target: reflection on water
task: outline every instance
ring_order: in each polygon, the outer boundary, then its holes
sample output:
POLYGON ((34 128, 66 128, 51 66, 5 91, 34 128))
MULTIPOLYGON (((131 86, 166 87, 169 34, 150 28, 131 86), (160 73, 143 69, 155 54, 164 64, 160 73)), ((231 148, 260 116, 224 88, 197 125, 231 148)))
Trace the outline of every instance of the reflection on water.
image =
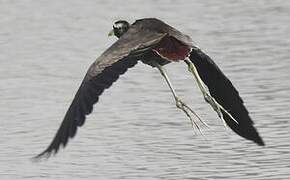
POLYGON ((289 17, 290 5, 289 1, 230 1, 226 0, 213 2, 199 1, 184 2, 168 1, 157 1, 127 2, 126 6, 116 5, 115 1, 72 1, 68 2, 52 1, 2 1, 0 8, 0 84, 0 120, 0 179, 82 179, 257 179, 289 179, 290 159, 289 145, 290 89, 289 17), (47 161, 32 164, 30 158, 44 149, 53 137, 66 110, 87 68, 94 58, 107 48, 115 39, 108 39, 106 35, 114 20, 122 18, 132 21, 142 17, 158 17, 190 35, 198 45, 210 54, 238 88, 267 147, 260 147, 239 137, 230 131, 224 131, 222 124, 208 105, 204 103, 195 83, 187 72, 184 64, 178 63, 167 65, 167 69, 178 92, 211 126, 212 130, 205 130, 205 137, 193 133, 188 120, 183 113, 176 109, 170 93, 164 81, 156 70, 140 63, 135 68, 131 69, 110 89, 105 92, 96 106, 93 114, 89 116, 85 125, 78 132, 77 136, 66 149, 47 161))

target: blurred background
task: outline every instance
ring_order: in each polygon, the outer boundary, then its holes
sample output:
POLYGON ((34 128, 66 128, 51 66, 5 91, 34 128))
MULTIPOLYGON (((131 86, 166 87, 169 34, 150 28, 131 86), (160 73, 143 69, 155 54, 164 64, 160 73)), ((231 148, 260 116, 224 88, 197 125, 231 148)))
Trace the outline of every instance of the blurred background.
POLYGON ((271 1, 263 0, 252 1, 248 0, 237 1, 231 0, 210 1, 195 0, 191 1, 159 0, 136 1, 90 0, 84 1, 76 0, 66 1, 0 0, 0 161, 0 179, 161 179, 290 179, 290 126, 289 122, 290 114, 290 1, 276 0, 271 1), (184 63, 170 63, 166 68, 179 95, 211 126, 211 130, 204 128, 204 137, 198 133, 194 133, 187 117, 175 107, 175 103, 167 86, 157 70, 140 63, 125 74, 109 89, 103 95, 84 125, 73 140, 55 156, 46 161, 34 163, 29 159, 44 150, 51 141, 89 65, 107 48, 117 40, 106 36, 115 20, 124 19, 133 23, 137 18, 154 17, 159 18, 183 32, 191 36, 197 45, 211 56, 240 92, 260 134, 266 143, 266 147, 260 147, 224 128, 222 123, 209 105, 204 102, 201 94, 184 63))

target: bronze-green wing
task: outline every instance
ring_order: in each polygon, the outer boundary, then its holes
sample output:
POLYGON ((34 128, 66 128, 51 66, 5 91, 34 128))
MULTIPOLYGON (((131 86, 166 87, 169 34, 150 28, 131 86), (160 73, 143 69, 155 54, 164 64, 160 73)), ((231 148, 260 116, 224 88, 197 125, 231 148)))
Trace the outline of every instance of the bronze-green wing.
POLYGON ((210 57, 203 52, 199 49, 196 49, 191 52, 190 56, 190 60, 194 63, 200 76, 203 81, 207 86, 211 94, 219 104, 223 106, 235 119, 238 123, 234 122, 229 115, 223 112, 223 117, 227 124, 234 132, 243 137, 247 139, 251 140, 260 145, 265 145, 262 139, 253 125, 253 121, 252 121, 246 108, 238 92, 230 81, 219 68, 210 57))
POLYGON ((56 154, 62 144, 63 148, 67 143, 69 139, 74 137, 77 131, 77 127, 83 125, 87 115, 91 113, 93 109, 93 105, 98 102, 99 97, 105 89, 109 88, 118 78, 122 74, 124 74, 127 70, 135 65, 141 56, 157 44, 161 39, 167 35, 166 33, 155 32, 144 28, 140 28, 139 24, 135 22, 126 33, 102 54, 89 68, 63 120, 54 138, 45 151, 44 151, 35 157, 38 158, 45 156, 49 157, 52 154, 56 154))

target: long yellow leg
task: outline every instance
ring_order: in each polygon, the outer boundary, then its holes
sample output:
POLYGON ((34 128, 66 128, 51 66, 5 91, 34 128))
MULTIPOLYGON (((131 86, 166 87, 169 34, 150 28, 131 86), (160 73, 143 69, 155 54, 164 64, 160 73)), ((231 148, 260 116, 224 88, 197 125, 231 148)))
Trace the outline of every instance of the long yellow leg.
POLYGON ((202 93, 206 102, 210 104, 214 110, 215 111, 216 111, 219 117, 223 122, 225 127, 226 127, 226 124, 224 119, 223 116, 222 112, 224 112, 231 117, 232 120, 238 124, 238 123, 227 110, 223 108, 223 106, 218 103, 211 95, 207 87, 202 80, 199 75, 197 70, 195 66, 191 61, 191 60, 187 58, 184 60, 188 66, 188 70, 193 74, 194 78, 196 81, 198 85, 198 86, 202 93))
POLYGON ((204 122, 203 122, 199 116, 185 103, 178 97, 167 74, 165 68, 164 68, 160 65, 156 63, 155 64, 155 65, 159 70, 161 74, 165 79, 173 95, 176 102, 176 107, 182 110, 187 116, 190 120, 193 128, 196 127, 202 135, 201 127, 198 124, 198 123, 194 121, 194 120, 190 114, 190 113, 194 115, 199 121, 207 127, 210 127, 204 122))

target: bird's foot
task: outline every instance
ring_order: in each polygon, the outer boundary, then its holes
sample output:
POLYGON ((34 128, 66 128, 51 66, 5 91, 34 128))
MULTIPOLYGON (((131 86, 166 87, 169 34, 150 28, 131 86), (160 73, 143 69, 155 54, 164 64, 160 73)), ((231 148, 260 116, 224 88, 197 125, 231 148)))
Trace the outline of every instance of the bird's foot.
MULTIPOLYGON (((207 103, 211 105, 211 106, 218 115, 218 116, 222 121, 225 128, 226 130, 227 126, 226 123, 223 117, 222 110, 223 110, 227 113, 229 114, 209 93, 203 90, 201 90, 203 94, 204 98, 207 103)), ((234 120, 235 122, 237 121, 235 120, 234 120)))
POLYGON ((226 123, 223 117, 223 116, 222 112, 226 113, 235 123, 239 124, 237 120, 221 105, 210 95, 211 94, 206 92, 206 94, 204 94, 204 99, 205 97, 206 102, 208 102, 217 113, 219 117, 223 122, 226 128, 226 123))
POLYGON ((198 122, 196 122, 192 116, 191 115, 191 114, 195 116, 199 122, 208 128, 210 128, 206 122, 202 121, 202 120, 190 107, 179 98, 177 96, 176 101, 176 107, 182 110, 190 120, 192 127, 194 130, 195 128, 202 134, 203 134, 202 131, 201 127, 198 122))
POLYGON ((231 114, 221 105, 214 99, 215 98, 211 96, 207 89, 203 88, 201 88, 202 93, 206 102, 209 103, 214 110, 215 111, 216 111, 219 117, 222 121, 224 125, 225 128, 227 128, 226 122, 225 121, 223 117, 223 113, 222 112, 226 113, 235 123, 239 124, 231 114))

